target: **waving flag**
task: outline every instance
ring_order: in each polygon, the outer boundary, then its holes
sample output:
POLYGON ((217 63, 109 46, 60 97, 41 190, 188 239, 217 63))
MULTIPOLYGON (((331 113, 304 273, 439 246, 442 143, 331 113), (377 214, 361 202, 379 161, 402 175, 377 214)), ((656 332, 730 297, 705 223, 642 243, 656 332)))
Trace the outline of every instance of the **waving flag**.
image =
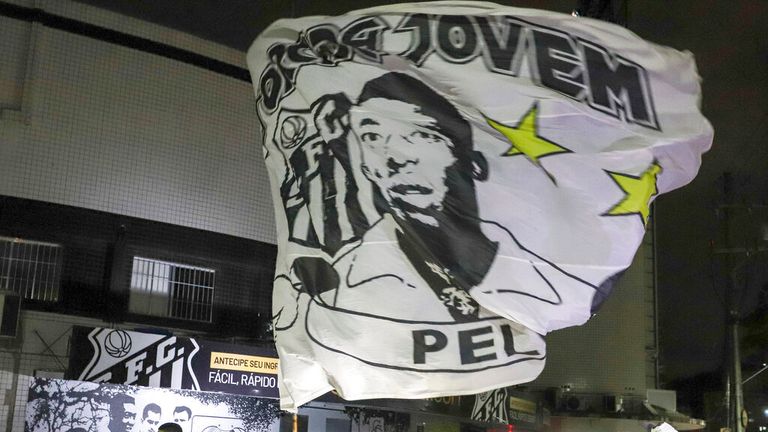
POLYGON ((651 202, 657 195, 688 183, 698 171, 701 154, 711 146, 712 128, 699 112, 700 87, 692 55, 645 42, 625 29, 608 23, 547 12, 499 6, 491 3, 437 2, 379 7, 336 17, 315 17, 277 21, 254 42, 248 54, 263 131, 264 154, 272 182, 279 241, 273 302, 275 335, 280 359, 281 407, 290 410, 334 388, 343 398, 417 398, 475 393, 532 380, 542 371, 546 355, 542 334, 586 322, 611 291, 612 282, 629 266, 644 234, 651 202))

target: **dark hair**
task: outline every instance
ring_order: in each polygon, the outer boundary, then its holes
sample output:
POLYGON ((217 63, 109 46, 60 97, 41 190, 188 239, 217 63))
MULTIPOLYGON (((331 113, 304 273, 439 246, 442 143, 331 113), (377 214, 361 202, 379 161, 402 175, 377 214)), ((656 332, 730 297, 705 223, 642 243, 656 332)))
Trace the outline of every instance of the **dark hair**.
POLYGON ((456 158, 462 161, 471 161, 471 154, 473 147, 470 124, 459 112, 452 103, 420 80, 403 73, 391 72, 369 81, 364 86, 358 99, 358 105, 373 98, 381 98, 400 101, 418 106, 419 112, 436 120, 438 131, 452 141, 452 150, 456 158))
POLYGON ((173 414, 177 413, 185 412, 187 413, 189 418, 193 417, 192 416, 192 414, 191 409, 185 406, 178 406, 174 409, 173 414))
POLYGON ((124 404, 135 404, 135 399, 131 396, 123 394, 117 394, 110 398, 110 405, 118 407, 122 410, 124 404))
POLYGON ((146 405, 143 410, 143 417, 145 420, 147 416, 150 411, 153 412, 162 413, 160 406, 154 403, 149 403, 151 404, 146 405))
POLYGON ((181 426, 176 423, 172 422, 168 422, 163 424, 158 428, 158 432, 182 432, 183 430, 181 426))
POLYGON ((131 396, 123 394, 116 394, 109 399, 110 409, 110 428, 113 432, 122 430, 122 422, 126 411, 124 406, 127 404, 131 404, 135 405, 135 399, 131 396))

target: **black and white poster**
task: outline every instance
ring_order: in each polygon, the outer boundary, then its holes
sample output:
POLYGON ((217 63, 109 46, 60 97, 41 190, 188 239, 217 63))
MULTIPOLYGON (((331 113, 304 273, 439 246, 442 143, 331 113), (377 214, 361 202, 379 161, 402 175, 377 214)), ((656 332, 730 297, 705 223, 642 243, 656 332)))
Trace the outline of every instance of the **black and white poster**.
POLYGON ((501 423, 521 425, 531 427, 541 423, 539 405, 535 400, 531 400, 529 395, 519 393, 507 388, 501 388, 475 395, 470 418, 476 421, 491 423, 501 423))
POLYGON ((276 431, 279 420, 279 410, 275 400, 218 393, 140 387, 66 380, 36 378, 30 386, 26 414, 25 432, 158 432, 158 428, 167 423, 174 423, 180 426, 183 432, 263 432, 276 431))
POLYGON ((408 432, 410 429, 410 415, 406 413, 392 411, 381 409, 350 407, 349 406, 344 408, 351 421, 351 425, 350 432, 408 432))
POLYGON ((72 350, 67 377, 75 380, 156 387, 210 391, 273 398, 278 398, 277 372, 278 360, 274 350, 159 334, 104 328, 74 327, 72 342, 72 350))
POLYGON ((311 17, 277 21, 258 37, 247 54, 263 133, 263 150, 271 181, 278 235, 278 255, 273 298, 274 329, 280 360, 281 406, 290 410, 333 388, 344 398, 418 398, 477 393, 532 380, 543 369, 546 353, 543 334, 586 322, 610 294, 613 283, 630 264, 643 237, 654 197, 690 182, 712 140, 712 129, 697 107, 701 91, 691 55, 647 43, 623 28, 611 24, 554 13, 473 2, 447 1, 384 6, 335 17, 311 17))

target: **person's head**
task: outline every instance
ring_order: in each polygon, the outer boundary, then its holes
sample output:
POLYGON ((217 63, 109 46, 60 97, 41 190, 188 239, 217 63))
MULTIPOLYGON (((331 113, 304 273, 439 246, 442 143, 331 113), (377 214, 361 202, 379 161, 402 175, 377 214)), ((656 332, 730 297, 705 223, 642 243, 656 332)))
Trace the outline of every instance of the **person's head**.
POLYGON ((447 206, 454 206, 454 213, 478 215, 474 190, 473 175, 477 178, 484 176, 485 165, 481 155, 473 150, 471 128, 469 124, 449 101, 419 80, 401 73, 388 73, 366 83, 354 107, 350 111, 350 127, 360 144, 363 171, 366 177, 377 186, 390 211, 399 218, 413 220, 430 225, 437 225, 447 206))
POLYGON ((92 413, 92 418, 94 422, 95 429, 99 431, 110 430, 111 423, 110 410, 110 406, 107 404, 99 404, 92 413))
POLYGON ((113 397, 110 401, 110 430, 113 432, 129 432, 132 430, 136 420, 137 411, 134 398, 128 395, 118 394, 113 397))
POLYGON ((183 406, 177 406, 173 412, 173 421, 178 424, 184 428, 187 423, 191 419, 192 413, 189 407, 183 406))
POLYGON ((142 420, 142 424, 145 432, 156 432, 160 422, 161 414, 161 408, 157 404, 151 403, 144 407, 142 420))
POLYGON ((178 424, 173 422, 168 422, 163 424, 158 428, 158 432, 181 432, 183 431, 182 427, 178 424))

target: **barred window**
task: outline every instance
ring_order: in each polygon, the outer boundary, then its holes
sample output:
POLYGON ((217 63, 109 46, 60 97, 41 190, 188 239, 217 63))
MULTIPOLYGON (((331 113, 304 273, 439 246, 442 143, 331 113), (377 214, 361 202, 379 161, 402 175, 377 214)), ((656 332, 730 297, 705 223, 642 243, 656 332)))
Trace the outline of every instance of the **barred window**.
POLYGON ((16 238, 0 237, 0 290, 5 290, 13 292, 26 299, 55 302, 59 300, 60 290, 60 279, 63 253, 61 245, 57 244, 33 241, 16 238))
POLYGON ((140 314, 206 322, 210 322, 212 318, 215 270, 206 268, 139 257, 134 257, 132 271, 129 301, 129 311, 140 314))

